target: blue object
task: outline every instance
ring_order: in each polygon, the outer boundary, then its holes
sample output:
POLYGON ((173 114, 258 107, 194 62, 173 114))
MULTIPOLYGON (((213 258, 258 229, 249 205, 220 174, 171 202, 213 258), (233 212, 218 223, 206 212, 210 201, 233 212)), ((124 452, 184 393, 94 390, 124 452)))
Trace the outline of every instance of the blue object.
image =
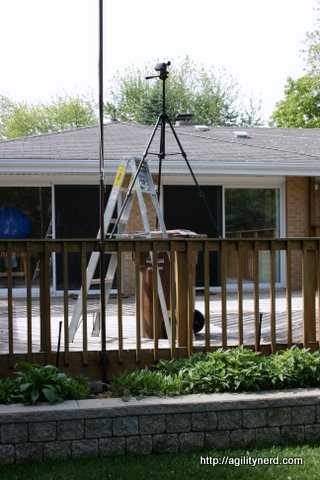
POLYGON ((12 208, 2 207, 0 210, 0 239, 12 239, 27 238, 31 235, 32 229, 32 225, 30 219, 20 210, 16 208, 12 208))

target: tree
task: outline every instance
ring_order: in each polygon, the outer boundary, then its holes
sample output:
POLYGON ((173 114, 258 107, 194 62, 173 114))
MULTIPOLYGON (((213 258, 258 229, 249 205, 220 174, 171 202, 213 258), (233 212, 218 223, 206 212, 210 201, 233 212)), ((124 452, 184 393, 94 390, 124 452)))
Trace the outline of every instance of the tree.
POLYGON ((245 127, 259 127, 263 125, 263 120, 261 116, 261 104, 262 106, 261 98, 258 102, 251 96, 249 99, 248 105, 244 106, 240 112, 239 118, 238 122, 240 126, 245 127))
MULTIPOLYGON (((14 105, 12 101, 6 96, 2 95, 0 95, 0 132, 4 127, 12 111, 14 105)), ((0 133, 0 137, 1 139, 1 135, 0 133)))
POLYGON ((309 73, 317 75, 320 74, 320 0, 317 0, 314 8, 315 16, 315 26, 314 30, 307 32, 305 41, 306 47, 302 52, 304 55, 306 63, 306 69, 309 73))
MULTIPOLYGON (((234 125, 238 123, 241 113, 237 107, 238 91, 238 86, 232 77, 228 76, 224 70, 218 73, 212 68, 207 70, 202 66, 198 66, 187 57, 181 65, 170 69, 170 74, 167 83, 167 112, 173 121, 178 113, 192 112, 194 123, 216 126, 234 125)), ((161 90, 158 81, 145 81, 145 74, 154 69, 148 65, 143 69, 131 68, 126 70, 124 75, 119 75, 115 80, 110 99, 105 108, 107 114, 120 120, 137 122, 143 124, 154 124, 161 109, 161 90)))
POLYGON ((58 97, 48 104, 42 104, 30 105, 24 102, 15 103, 6 97, 0 97, 0 136, 4 139, 16 138, 22 136, 61 131, 66 129, 95 124, 97 120, 94 105, 92 101, 79 96, 73 97, 67 96, 65 97, 58 97))
POLYGON ((273 112, 271 120, 273 125, 278 127, 293 128, 311 128, 320 127, 320 76, 316 75, 308 74, 296 80, 289 78, 285 89, 285 95, 284 99, 277 103, 275 111, 273 112))
POLYGON ((306 74, 297 79, 288 78, 284 94, 284 99, 277 103, 276 108, 271 117, 271 124, 280 127, 311 128, 320 127, 320 31, 320 0, 317 0, 315 8, 315 30, 306 33, 306 46, 302 53, 304 54, 306 65, 306 74))

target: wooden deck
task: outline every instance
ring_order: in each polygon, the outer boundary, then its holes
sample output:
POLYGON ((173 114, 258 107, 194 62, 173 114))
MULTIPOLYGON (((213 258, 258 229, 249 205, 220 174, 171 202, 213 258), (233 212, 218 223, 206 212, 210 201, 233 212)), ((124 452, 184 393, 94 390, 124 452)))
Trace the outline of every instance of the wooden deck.
MULTIPOLYGON (((27 353, 27 308, 25 299, 13 297, 13 329, 14 353, 27 353)), ((123 299, 123 349, 133 351, 136 347, 136 310, 134 297, 123 299)), ((221 299, 220 294, 210 294, 210 339, 212 347, 221 345, 221 299)), ((276 297, 276 340, 278 344, 287 344, 287 327, 286 298, 284 290, 278 290, 276 297)), ((228 293, 227 306, 227 331, 228 345, 236 345, 238 341, 238 303, 236 294, 228 293)), ((244 335, 244 344, 254 345, 254 309, 253 292, 244 293, 243 303, 244 335)), ((117 299, 112 299, 107 307, 107 350, 117 351, 118 347, 118 332, 117 299)), ((298 343, 302 341, 303 309, 301 292, 292 292, 292 312, 293 342, 298 343)), ((271 304, 269 294, 261 291, 259 309, 262 314, 261 345, 270 343, 271 304)), ((51 302, 52 351, 56 351, 58 339, 59 322, 63 320, 63 299, 55 296, 51 302)), ((7 299, 0 299, 0 354, 8 354, 8 322, 7 299)), ((32 349, 34 353, 40 352, 40 310, 39 299, 33 299, 32 306, 32 349)), ((99 351, 101 347, 101 337, 92 337, 91 333, 93 322, 92 310, 98 305, 98 299, 88 297, 88 351, 99 351)), ((74 342, 70 344, 69 351, 82 351, 82 324, 76 335, 74 342)), ((200 347, 205 345, 205 337, 204 330, 194 336, 194 347, 200 347)), ((196 299, 196 308, 204 314, 204 294, 198 293, 196 299)), ((153 345, 153 339, 141 338, 141 349, 150 349, 153 345)), ((171 348, 167 339, 159 339, 159 348, 171 348)), ((69 306, 70 318, 74 301, 70 297, 69 306)), ((61 351, 63 351, 63 328, 62 328, 61 351)))

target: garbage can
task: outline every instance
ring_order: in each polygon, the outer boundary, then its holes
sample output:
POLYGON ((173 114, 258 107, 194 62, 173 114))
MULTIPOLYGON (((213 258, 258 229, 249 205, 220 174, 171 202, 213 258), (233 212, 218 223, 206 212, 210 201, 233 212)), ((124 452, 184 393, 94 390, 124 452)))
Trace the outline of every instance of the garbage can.
MULTIPOLYGON (((141 326, 142 336, 146 338, 154 338, 153 323, 153 268, 148 255, 143 255, 139 268, 140 270, 140 304, 141 326)), ((158 254, 158 264, 160 276, 168 311, 170 308, 170 260, 166 251, 158 254)), ((160 304, 158 301, 158 319, 159 317, 157 337, 160 339, 163 338, 167 338, 167 336, 160 304)))
MULTIPOLYGON (((176 251, 173 260, 166 251, 158 254, 160 276, 168 311, 171 307, 170 302, 170 261, 174 262, 175 275, 176 307, 176 329, 178 346, 184 347, 187 345, 188 333, 188 327, 187 323, 188 313, 188 283, 190 274, 193 278, 193 285, 195 288, 196 278, 196 269, 198 254, 196 249, 189 259, 186 251, 176 251)), ((146 338, 154 338, 153 325, 153 290, 152 265, 149 259, 149 255, 146 254, 140 257, 140 306, 141 328, 142 336, 146 338)), ((201 239, 206 238, 206 236, 184 231, 174 230, 171 234, 168 232, 170 240, 178 239, 197 238, 201 239)), ((158 302, 158 319, 159 317, 157 337, 160 339, 167 337, 161 309, 160 302, 158 302)), ((194 311, 194 296, 192 296, 193 308, 194 311)))

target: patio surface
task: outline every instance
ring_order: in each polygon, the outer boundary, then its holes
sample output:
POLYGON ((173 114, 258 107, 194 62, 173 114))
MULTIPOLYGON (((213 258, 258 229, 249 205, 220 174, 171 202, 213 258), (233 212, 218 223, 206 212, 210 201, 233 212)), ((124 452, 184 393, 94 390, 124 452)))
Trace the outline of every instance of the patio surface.
MULTIPOLYGON (((14 297, 13 305, 14 343, 14 353, 27 353, 27 316, 26 303, 24 299, 14 297)), ((123 299, 123 349, 136 349, 135 324, 135 301, 133 297, 123 299)), ((211 345, 217 346, 221 344, 221 298, 219 293, 211 294, 210 303, 210 329, 211 345)), ((234 345, 238 343, 238 306, 236 293, 228 293, 227 300, 227 325, 228 345, 234 345)), ((285 290, 278 290, 276 304, 276 337, 277 343, 287 343, 287 319, 285 290)), ((244 295, 243 308, 244 344, 254 344, 254 319, 253 294, 247 291, 244 295)), ((107 306, 107 350, 118 350, 117 300, 113 298, 107 306)), ((302 338, 302 320, 303 316, 301 292, 293 292, 292 297, 292 308, 293 342, 300 342, 302 338)), ((261 344, 270 344, 270 300, 268 292, 260 292, 260 300, 259 309, 263 316, 261 332, 261 344)), ((63 320, 63 299, 59 297, 51 298, 51 315, 52 349, 56 351, 58 338, 59 322, 63 320)), ((8 323, 7 300, 1 297, 0 302, 0 353, 8 353, 8 323)), ((40 320, 39 299, 34 298, 32 305, 32 337, 33 351, 37 353, 40 349, 40 320)), ((99 299, 88 297, 88 350, 100 350, 101 341, 99 337, 92 337, 91 333, 93 322, 93 315, 91 311, 99 304, 99 299)), ((69 351, 82 351, 82 323, 78 330, 73 343, 70 343, 69 351)), ((196 308, 204 314, 204 298, 202 293, 197 293, 196 302, 196 308)), ((204 346, 205 337, 203 330, 194 337, 194 346, 204 346)), ((153 347, 153 339, 141 338, 141 349, 148 349, 153 347)), ((167 339, 159 339, 159 348, 168 348, 169 344, 167 339)), ((75 300, 70 297, 69 302, 69 322, 75 300)), ((61 351, 63 351, 63 327, 62 329, 61 351)))

